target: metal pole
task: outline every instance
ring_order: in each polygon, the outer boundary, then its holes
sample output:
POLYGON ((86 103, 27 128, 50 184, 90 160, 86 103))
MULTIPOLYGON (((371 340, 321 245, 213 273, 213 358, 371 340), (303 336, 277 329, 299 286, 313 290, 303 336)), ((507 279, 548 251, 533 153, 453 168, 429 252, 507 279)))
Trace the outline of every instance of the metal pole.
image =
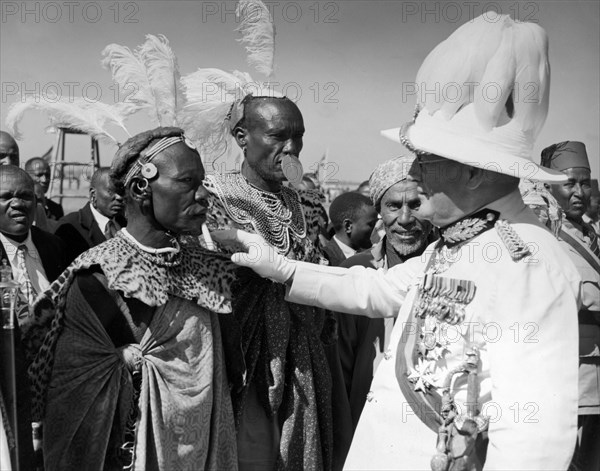
POLYGON ((0 351, 1 367, 0 376, 2 377, 3 391, 3 395, 14 442, 14 446, 10 451, 12 468, 14 471, 18 471, 22 468, 20 464, 21 450, 19 431, 17 380, 15 330, 15 305, 16 291, 19 286, 15 282, 3 279, 0 283, 0 296, 1 318, 0 339, 0 351))
POLYGON ((61 147, 60 149, 61 161, 60 168, 61 166, 61 176, 59 188, 60 190, 60 198, 59 203, 62 207, 63 201, 64 189, 65 167, 64 163, 65 159, 65 148, 66 134, 63 129, 60 129, 61 139, 60 143, 61 147))
POLYGON ((51 174, 50 185, 48 193, 48 198, 52 198, 55 194, 55 184, 57 177, 57 161, 61 136, 61 132, 59 128, 56 137, 51 159, 51 174))

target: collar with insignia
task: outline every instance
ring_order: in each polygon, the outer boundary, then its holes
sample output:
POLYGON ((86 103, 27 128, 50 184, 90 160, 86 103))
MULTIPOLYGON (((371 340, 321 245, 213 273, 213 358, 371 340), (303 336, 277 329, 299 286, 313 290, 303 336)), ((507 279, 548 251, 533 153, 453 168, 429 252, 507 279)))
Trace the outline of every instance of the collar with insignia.
POLYGON ((499 219, 500 213, 490 209, 485 208, 475 213, 467 216, 445 227, 440 229, 440 234, 444 245, 451 247, 467 241, 484 232, 494 227, 495 223, 499 219))

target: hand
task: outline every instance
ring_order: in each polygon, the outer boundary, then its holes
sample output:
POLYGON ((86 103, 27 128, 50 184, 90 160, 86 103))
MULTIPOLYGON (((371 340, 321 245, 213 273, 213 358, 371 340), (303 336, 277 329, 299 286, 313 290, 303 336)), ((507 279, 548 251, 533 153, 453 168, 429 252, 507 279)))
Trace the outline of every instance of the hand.
POLYGON ((279 283, 285 283, 293 277, 295 270, 295 262, 280 254, 259 235, 235 229, 229 230, 211 231, 212 238, 222 245, 230 246, 243 251, 232 254, 231 260, 238 265, 250 268, 262 277, 267 278, 279 283))

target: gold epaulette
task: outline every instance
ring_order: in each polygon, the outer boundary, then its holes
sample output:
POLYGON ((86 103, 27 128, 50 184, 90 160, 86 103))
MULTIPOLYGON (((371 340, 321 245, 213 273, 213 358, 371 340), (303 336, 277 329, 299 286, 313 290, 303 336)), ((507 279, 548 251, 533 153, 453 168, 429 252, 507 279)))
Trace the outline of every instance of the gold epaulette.
POLYGON ((508 250, 513 261, 518 261, 531 254, 531 252, 528 246, 506 220, 502 220, 498 219, 495 224, 495 227, 503 243, 508 250))

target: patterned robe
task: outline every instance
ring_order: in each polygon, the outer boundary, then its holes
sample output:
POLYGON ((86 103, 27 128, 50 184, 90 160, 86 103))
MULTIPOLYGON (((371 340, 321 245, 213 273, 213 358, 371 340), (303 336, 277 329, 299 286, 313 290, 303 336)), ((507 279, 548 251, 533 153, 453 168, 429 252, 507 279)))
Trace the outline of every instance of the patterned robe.
MULTIPOLYGON (((232 397, 236 422, 239 426, 250 384, 257 388, 259 400, 268 416, 273 417, 277 414, 281 435, 277 468, 289 470, 328 470, 331 466, 331 380, 321 338, 325 316, 324 310, 285 301, 285 286, 259 277, 247 269, 240 269, 233 285, 233 317, 220 317, 226 349, 228 375, 233 386, 232 397)), ((244 179, 239 173, 208 176, 204 184, 211 194, 208 225, 211 230, 236 228, 260 234, 268 240, 275 233, 259 221, 264 211, 260 201, 250 195, 231 194, 226 179, 244 179)), ((302 214, 293 214, 293 220, 304 220, 305 236, 298 236, 299 228, 285 229, 289 238, 289 248, 285 254, 288 258, 315 263, 324 263, 318 237, 320 227, 326 224, 326 214, 322 204, 322 196, 315 191, 300 191, 284 188, 288 198, 292 198, 291 210, 301 210, 302 214), (299 205, 293 206, 295 197, 299 205)), ((241 188, 248 184, 238 180, 241 188)))
POLYGON ((48 471, 76 469, 94 470, 119 469, 129 465, 135 470, 153 470, 238 469, 232 409, 227 384, 217 311, 225 315, 231 311, 229 299, 230 265, 223 258, 199 247, 195 239, 181 242, 181 251, 173 260, 160 262, 159 257, 144 253, 120 232, 115 237, 81 255, 59 278, 37 303, 35 320, 24 336, 29 352, 34 352, 30 374, 34 390, 34 419, 43 419, 45 467, 48 471), (125 298, 132 298, 149 307, 153 311, 146 330, 131 343, 117 346, 100 319, 102 312, 114 303, 127 328, 134 317, 125 298), (87 296, 77 276, 87 270, 99 282, 96 297, 103 296, 101 303, 87 296))

